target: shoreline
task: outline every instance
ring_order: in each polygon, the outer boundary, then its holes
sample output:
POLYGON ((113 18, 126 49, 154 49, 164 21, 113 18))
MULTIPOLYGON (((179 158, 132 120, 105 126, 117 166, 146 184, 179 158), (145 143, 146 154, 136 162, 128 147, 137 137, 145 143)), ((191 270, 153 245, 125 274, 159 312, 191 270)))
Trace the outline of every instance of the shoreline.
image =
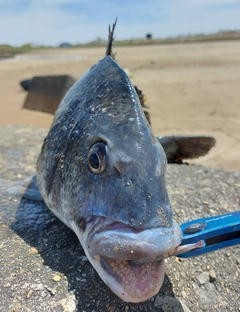
MULTIPOLYGON (((192 43, 190 50, 188 45, 183 44, 175 45, 134 46, 130 47, 114 47, 118 64, 124 68, 129 68, 131 82, 142 90, 146 97, 153 128, 154 135, 189 134, 203 134, 215 136, 217 143, 207 156, 189 162, 215 168, 222 168, 227 170, 240 172, 240 108, 239 104, 240 92, 239 84, 240 78, 240 62, 239 58, 240 42, 228 41, 229 42, 192 43)), ((83 75, 88 69, 104 56, 105 49, 101 48, 60 49, 34 51, 31 55, 32 59, 27 61, 0 61, 0 68, 0 126, 9 124, 16 125, 32 125, 42 128, 49 129, 54 115, 22 109, 27 93, 22 90, 19 81, 37 76, 68 74, 77 79, 83 75), (78 59, 77 55, 86 57, 82 59, 78 59), (54 54, 59 58, 53 61, 54 54)))

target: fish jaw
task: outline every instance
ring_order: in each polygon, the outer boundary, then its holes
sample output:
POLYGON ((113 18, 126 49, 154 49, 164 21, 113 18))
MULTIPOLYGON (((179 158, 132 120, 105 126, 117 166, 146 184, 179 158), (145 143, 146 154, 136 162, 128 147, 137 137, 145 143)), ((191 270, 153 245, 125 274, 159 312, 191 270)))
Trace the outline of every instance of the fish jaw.
POLYGON ((97 217, 92 223, 88 222, 84 232, 74 221, 70 221, 70 226, 78 237, 80 242, 84 249, 86 255, 98 274, 108 287, 120 298, 124 301, 136 303, 143 302, 147 300, 158 293, 162 285, 164 278, 164 257, 173 253, 180 244, 182 235, 180 227, 174 222, 170 228, 159 228, 139 230, 112 221, 108 219, 97 217), (138 264, 131 260, 141 260, 138 264))

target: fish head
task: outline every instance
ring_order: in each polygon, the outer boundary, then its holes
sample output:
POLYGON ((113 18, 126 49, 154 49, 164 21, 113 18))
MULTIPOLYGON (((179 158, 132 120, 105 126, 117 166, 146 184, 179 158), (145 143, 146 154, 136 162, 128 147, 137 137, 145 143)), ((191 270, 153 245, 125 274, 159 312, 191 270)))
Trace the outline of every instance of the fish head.
POLYGON ((126 73, 110 56, 106 56, 72 87, 63 100, 57 112, 51 129, 45 141, 38 162, 38 176, 39 186, 48 207, 77 234, 88 258, 106 284, 124 301, 139 302, 147 300, 158 292, 162 284, 164 276, 164 260, 159 259, 164 255, 169 254, 181 243, 181 229, 172 219, 172 211, 165 183, 166 156, 145 117, 137 95, 126 73))

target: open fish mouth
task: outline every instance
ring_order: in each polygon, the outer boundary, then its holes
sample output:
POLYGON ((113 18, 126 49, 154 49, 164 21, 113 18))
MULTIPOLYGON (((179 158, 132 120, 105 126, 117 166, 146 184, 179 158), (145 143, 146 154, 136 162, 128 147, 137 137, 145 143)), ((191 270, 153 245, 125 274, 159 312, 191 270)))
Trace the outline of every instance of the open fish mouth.
MULTIPOLYGON (((143 302, 157 294, 164 280, 164 258, 174 253, 177 247, 180 245, 182 233, 178 224, 173 222, 171 227, 165 228, 165 227, 145 229, 137 229, 108 219, 96 217, 95 221, 85 229, 84 235, 78 235, 80 241, 91 263, 105 283, 110 287, 113 292, 123 300, 127 302, 143 302)), ((73 229, 77 235, 76 227, 73 229)))
POLYGON ((111 288, 113 292, 123 300, 129 302, 136 302, 134 303, 142 302, 157 294, 161 287, 164 279, 164 260, 160 260, 151 262, 147 262, 142 264, 133 264, 128 260, 118 260, 109 258, 101 257, 100 264, 104 271, 101 276, 107 285, 111 288))

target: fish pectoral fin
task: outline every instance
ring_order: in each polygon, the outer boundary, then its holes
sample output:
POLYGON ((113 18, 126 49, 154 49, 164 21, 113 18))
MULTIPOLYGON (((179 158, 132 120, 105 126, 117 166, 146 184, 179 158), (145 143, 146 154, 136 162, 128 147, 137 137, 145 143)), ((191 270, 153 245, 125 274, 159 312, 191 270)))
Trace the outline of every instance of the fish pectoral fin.
POLYGON ((24 192, 22 196, 22 197, 33 200, 34 201, 43 201, 44 203, 44 200, 39 190, 37 183, 36 176, 33 176, 27 188, 24 192))
POLYGON ((216 142, 215 138, 211 136, 204 135, 188 136, 177 135, 175 136, 170 136, 156 137, 162 146, 165 152, 167 159, 169 163, 179 162, 185 159, 193 159, 202 156, 206 155, 215 144, 216 142))

